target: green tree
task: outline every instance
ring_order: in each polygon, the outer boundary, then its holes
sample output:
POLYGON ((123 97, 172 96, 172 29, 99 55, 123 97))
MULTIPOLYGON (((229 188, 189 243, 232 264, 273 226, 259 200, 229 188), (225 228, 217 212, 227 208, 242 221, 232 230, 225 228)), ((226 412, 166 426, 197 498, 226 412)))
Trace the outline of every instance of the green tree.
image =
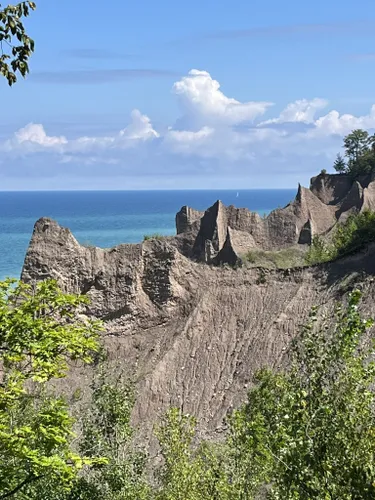
POLYGON ((305 261, 307 265, 313 265, 319 263, 326 262, 332 260, 337 257, 337 253, 334 246, 326 242, 323 237, 316 235, 313 239, 308 251, 305 256, 305 261))
POLYGON ((14 84, 17 80, 17 72, 24 77, 29 72, 28 61, 34 50, 34 42, 27 34, 22 20, 29 15, 30 10, 36 10, 36 4, 32 1, 24 1, 14 5, 10 5, 3 7, 0 2, 0 45, 1 49, 0 60, 0 72, 7 80, 10 86, 14 84))
POLYGON ((62 294, 54 280, 41 282, 34 287, 14 280, 9 280, 0 283, 0 365, 3 369, 0 373, 0 498, 7 498, 21 492, 31 484, 41 479, 49 479, 51 483, 69 488, 77 473, 86 464, 94 463, 95 459, 81 457, 71 446, 73 423, 66 401, 61 397, 54 396, 49 387, 49 382, 66 376, 69 361, 91 362, 93 353, 98 350, 98 334, 101 327, 99 323, 77 315, 87 303, 86 297, 62 294))
POLYGON ((265 369, 258 374, 256 387, 250 391, 247 403, 233 415, 231 427, 232 448, 236 450, 239 464, 236 480, 244 494, 241 498, 246 499, 262 485, 268 485, 270 498, 285 499, 321 500, 332 499, 371 499, 375 497, 375 470, 374 466, 375 446, 375 401, 373 387, 375 381, 374 342, 366 340, 367 329, 373 324, 372 320, 363 320, 358 311, 360 292, 354 291, 350 294, 348 307, 337 306, 335 325, 328 319, 319 322, 316 310, 311 313, 310 322, 304 328, 291 349, 291 367, 288 371, 275 373, 265 369))
POLYGON ((125 379, 121 371, 115 376, 103 364, 98 370, 93 380, 91 401, 87 407, 77 409, 84 416, 80 418, 81 436, 78 445, 80 452, 86 456, 94 458, 98 456, 106 457, 107 461, 105 465, 100 464, 82 472, 68 495, 63 498, 67 500, 147 500, 150 494, 150 490, 145 477, 146 454, 133 446, 132 439, 134 430, 130 422, 135 398, 132 384, 125 379))
POLYGON ((360 160, 369 150, 369 134, 366 130, 359 129, 354 130, 344 138, 345 155, 348 159, 348 161, 354 164, 360 160))
POLYGON ((340 154, 338 154, 334 164, 335 170, 340 173, 346 173, 350 175, 354 178, 371 173, 375 167, 375 135, 370 136, 367 131, 360 129, 354 130, 344 138, 345 157, 347 158, 347 163, 340 154))
POLYGON ((345 173, 347 169, 347 166, 344 159, 341 154, 338 154, 334 163, 334 168, 336 172, 341 173, 345 173))
POLYGON ((172 408, 167 413, 161 425, 156 433, 160 443, 162 456, 164 460, 164 464, 159 472, 159 488, 155 496, 156 500, 226 500, 237 498, 230 496, 232 491, 229 481, 228 473, 223 456, 216 452, 215 448, 204 442, 194 448, 194 441, 196 437, 196 422, 192 416, 182 414, 178 408, 172 408))

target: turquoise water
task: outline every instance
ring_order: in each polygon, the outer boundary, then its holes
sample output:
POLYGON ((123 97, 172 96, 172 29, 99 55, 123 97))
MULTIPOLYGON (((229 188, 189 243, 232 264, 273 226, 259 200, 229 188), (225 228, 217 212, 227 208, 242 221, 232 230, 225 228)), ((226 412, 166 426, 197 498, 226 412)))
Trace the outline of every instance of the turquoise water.
POLYGON ((19 277, 27 248, 35 221, 43 216, 50 217, 58 221, 62 226, 69 227, 79 242, 106 248, 122 243, 133 243, 142 241, 145 234, 159 233, 165 235, 175 235, 175 214, 185 204, 199 210, 206 209, 219 199, 228 205, 233 204, 238 207, 245 207, 263 214, 275 208, 285 206, 296 194, 295 190, 246 190, 240 191, 200 190, 190 191, 145 191, 107 192, 103 191, 67 192, 0 192, 0 281, 8 276, 19 277))

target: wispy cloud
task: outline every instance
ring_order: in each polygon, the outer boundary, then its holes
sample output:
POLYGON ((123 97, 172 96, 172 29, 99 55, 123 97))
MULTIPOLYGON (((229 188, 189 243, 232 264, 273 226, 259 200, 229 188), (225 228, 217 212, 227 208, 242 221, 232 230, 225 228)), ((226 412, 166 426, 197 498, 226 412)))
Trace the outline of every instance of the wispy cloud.
POLYGON ((375 52, 371 53, 355 54, 350 55, 348 58, 354 61, 361 62, 371 61, 375 61, 375 52))
POLYGON ((102 60, 125 59, 130 59, 137 56, 130 54, 123 53, 117 52, 110 50, 105 49, 85 48, 75 48, 71 49, 62 51, 62 55, 74 59, 102 60))
POLYGON ((32 72, 30 76, 30 81, 41 83, 56 84, 101 84, 141 78, 174 77, 178 76, 178 73, 169 70, 153 69, 98 69, 94 70, 74 70, 52 71, 40 71, 32 72))
MULTIPOLYGON (((375 26, 375 20, 370 20, 340 23, 311 23, 301 24, 281 25, 255 26, 247 28, 232 30, 222 30, 214 32, 201 34, 196 34, 192 37, 195 41, 210 40, 225 40, 251 38, 258 39, 266 37, 289 37, 303 35, 307 36, 345 34, 354 34, 373 33, 375 26)), ((188 41, 186 38, 184 41, 188 41)))

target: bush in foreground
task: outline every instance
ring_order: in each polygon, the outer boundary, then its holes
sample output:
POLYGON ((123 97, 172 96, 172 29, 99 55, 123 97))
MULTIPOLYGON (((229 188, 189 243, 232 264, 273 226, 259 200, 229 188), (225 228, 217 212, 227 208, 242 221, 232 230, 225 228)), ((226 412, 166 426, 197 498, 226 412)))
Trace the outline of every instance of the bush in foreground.
MULTIPOLYGON (((48 399, 40 392, 13 391, 13 386, 8 386, 8 404, 27 411, 10 413, 17 418, 11 422, 2 400, 0 447, 2 472, 0 498, 59 500, 131 500, 248 500, 264 498, 289 500, 375 498, 375 401, 373 389, 375 380, 374 343, 366 334, 374 322, 362 318, 358 311, 360 292, 350 293, 347 307, 337 305, 333 321, 331 313, 326 319, 313 310, 307 323, 290 348, 290 368, 283 371, 260 370, 256 376, 246 402, 229 417, 229 433, 224 443, 208 443, 197 439, 195 419, 174 408, 170 409, 156 431, 162 460, 151 479, 147 479, 147 455, 134 448, 131 439, 133 431, 129 420, 135 396, 126 381, 99 371, 93 381, 91 402, 80 410, 79 432, 74 453, 69 439, 72 421, 66 405, 61 399, 48 399), (91 468, 83 468, 84 462, 91 463, 91 468), (106 458, 98 464, 97 456, 106 458)), ((2 305, 2 335, 8 339, 2 346, 13 346, 10 360, 4 349, 0 353, 11 368, 17 362, 16 378, 24 382, 31 373, 64 375, 66 366, 61 364, 56 368, 52 341, 68 331, 64 320, 55 318, 46 321, 45 312, 58 309, 65 318, 66 307, 70 315, 77 298, 63 298, 52 285, 41 284, 35 302, 27 289, 23 302, 12 298, 12 307, 8 302, 14 295, 7 286, 2 305), (31 351, 38 350, 43 337, 48 342, 41 351, 46 353, 30 372, 24 362, 31 351), (28 333, 20 350, 14 349, 22 339, 21 331, 28 333), (11 325, 23 326, 12 330, 11 325)), ((64 353, 89 360, 87 349, 96 349, 96 326, 91 330, 74 323, 73 316, 68 320, 70 335, 65 338, 64 353), (84 355, 75 342, 86 340, 84 355)))
POLYGON ((265 485, 269 485, 268 497, 284 499, 325 499, 329 498, 352 499, 375 498, 375 472, 373 466, 375 451, 375 424, 373 383, 375 378, 374 351, 374 341, 366 343, 366 331, 372 324, 372 320, 363 320, 358 312, 360 293, 356 291, 351 294, 347 309, 337 306, 335 324, 325 321, 318 326, 316 311, 312 312, 309 324, 303 330, 291 349, 291 367, 288 371, 275 373, 267 369, 258 373, 256 386, 250 391, 247 403, 233 415, 231 423, 230 447, 234 453, 235 468, 233 478, 238 484, 237 490, 243 493, 236 498, 251 498, 265 485))
POLYGON ((78 319, 77 313, 88 300, 83 297, 63 294, 52 280, 40 283, 34 287, 12 280, 0 283, 0 383, 0 498, 7 498, 26 491, 28 486, 47 479, 58 488, 69 488, 81 467, 97 462, 97 457, 85 457, 76 452, 72 446, 73 421, 66 401, 61 397, 55 395, 47 388, 51 380, 65 377, 70 359, 88 363, 92 360, 92 355, 99 349, 98 334, 101 327, 98 322, 78 319))

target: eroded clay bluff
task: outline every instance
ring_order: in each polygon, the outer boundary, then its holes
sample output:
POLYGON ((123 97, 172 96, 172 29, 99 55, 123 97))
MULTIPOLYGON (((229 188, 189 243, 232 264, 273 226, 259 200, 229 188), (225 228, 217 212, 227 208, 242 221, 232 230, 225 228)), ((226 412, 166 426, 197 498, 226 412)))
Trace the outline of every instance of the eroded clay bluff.
MULTIPOLYGON (((374 314, 374 299, 375 245, 360 253, 327 265, 280 270, 208 265, 205 261, 222 261, 226 252, 232 258, 241 240, 241 251, 255 245, 267 248, 279 248, 307 241, 309 235, 329 232, 337 221, 353 210, 362 210, 372 204, 373 181, 352 184, 345 176, 319 176, 312 180, 310 189, 299 188, 296 199, 284 209, 276 210, 264 219, 247 210, 227 207, 218 202, 204 214, 185 207, 177 215, 177 236, 117 246, 111 249, 88 248, 79 244, 70 231, 51 219, 43 218, 36 222, 22 272, 22 280, 32 282, 51 277, 56 279, 65 291, 87 294, 92 299, 86 314, 105 320, 103 339, 111 361, 119 364, 136 379, 138 395, 133 417, 148 434, 154 422, 173 404, 198 417, 200 433, 211 435, 222 432, 224 416, 244 399, 254 372, 263 365, 278 367, 284 362, 286 349, 313 305, 323 305, 322 311, 331 311, 335 301, 342 298, 354 286, 361 286, 364 296, 362 307, 367 313, 374 314)), ((70 388, 85 385, 89 375, 77 368, 70 382, 70 388)))
POLYGON ((203 213, 186 206, 176 215, 177 239, 181 253, 191 258, 214 264, 227 263, 231 265, 241 263, 241 258, 249 249, 278 250, 296 245, 309 245, 315 235, 328 235, 337 223, 343 221, 351 212, 375 208, 375 176, 364 177, 356 181, 352 181, 349 176, 342 174, 331 175, 321 174, 312 178, 309 189, 299 186, 296 198, 285 207, 274 210, 265 218, 244 208, 226 207, 219 201, 203 213))

